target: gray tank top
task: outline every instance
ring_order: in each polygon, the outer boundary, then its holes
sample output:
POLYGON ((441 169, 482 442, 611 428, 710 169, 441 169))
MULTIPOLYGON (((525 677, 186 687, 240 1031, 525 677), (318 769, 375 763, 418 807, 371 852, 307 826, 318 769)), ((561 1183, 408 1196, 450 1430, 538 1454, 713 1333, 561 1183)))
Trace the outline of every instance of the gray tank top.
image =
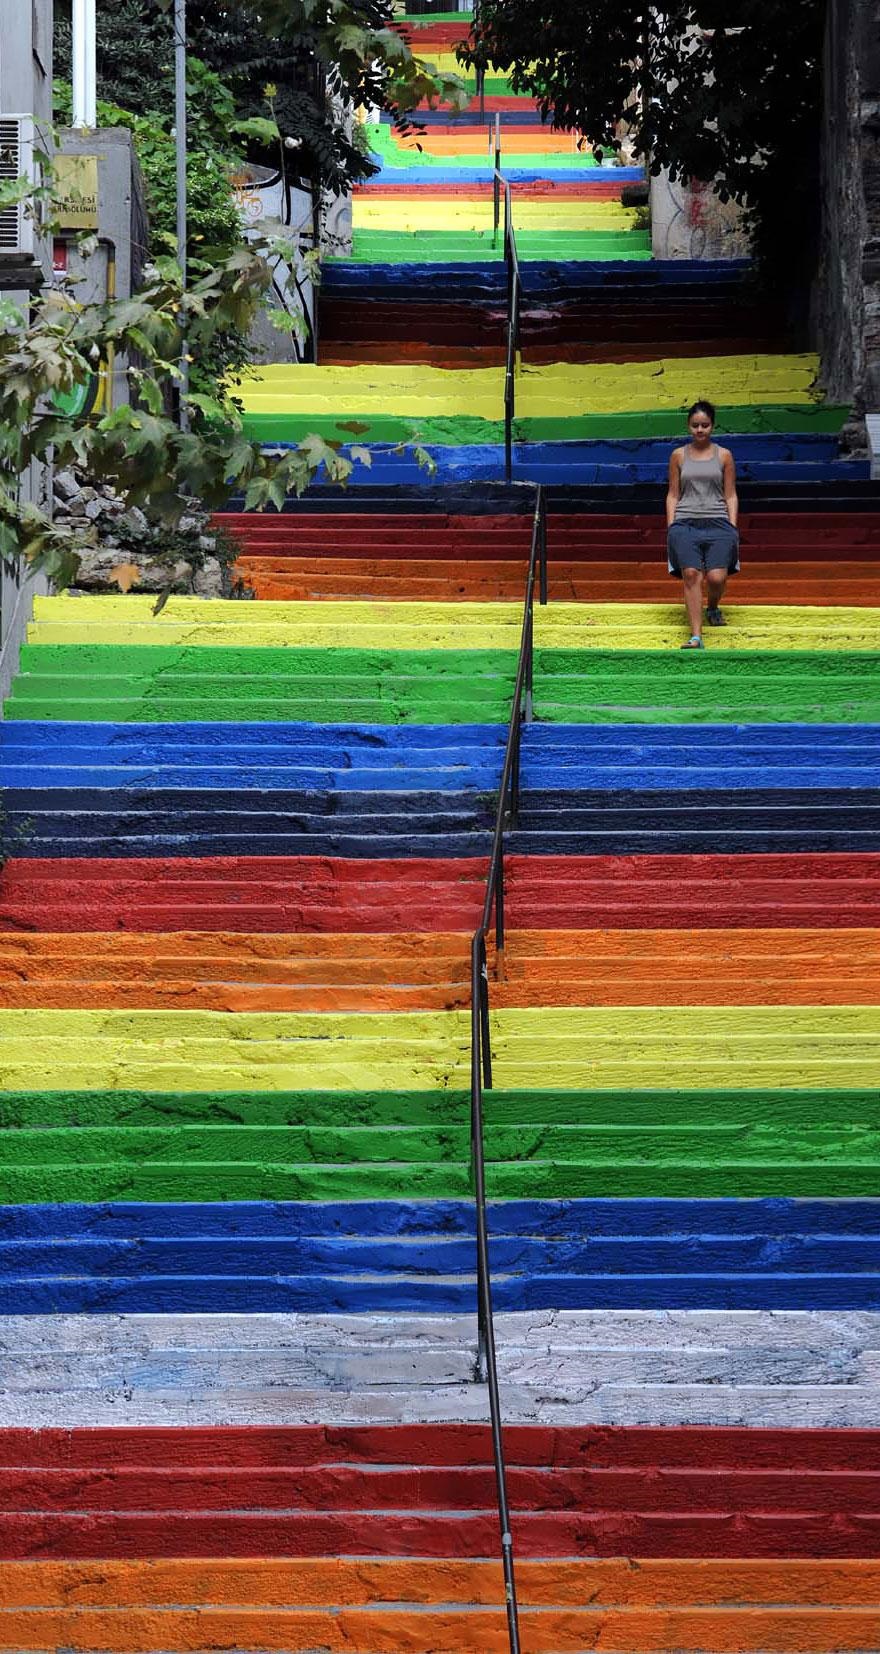
POLYGON ((676 508, 675 519, 697 519, 728 518, 724 494, 723 464, 717 446, 713 445, 711 457, 705 460, 694 460, 688 449, 683 455, 680 470, 681 487, 680 498, 676 508))

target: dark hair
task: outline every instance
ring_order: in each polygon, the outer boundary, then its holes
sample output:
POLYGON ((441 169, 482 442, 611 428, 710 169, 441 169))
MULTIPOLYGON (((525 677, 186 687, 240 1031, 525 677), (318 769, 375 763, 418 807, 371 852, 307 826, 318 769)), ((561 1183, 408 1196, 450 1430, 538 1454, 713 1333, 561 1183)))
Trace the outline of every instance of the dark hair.
POLYGON ((693 404, 688 412, 687 420, 689 424, 694 415, 698 413, 704 413, 713 425, 716 423, 717 413, 715 405, 709 401, 704 399, 700 399, 693 404))

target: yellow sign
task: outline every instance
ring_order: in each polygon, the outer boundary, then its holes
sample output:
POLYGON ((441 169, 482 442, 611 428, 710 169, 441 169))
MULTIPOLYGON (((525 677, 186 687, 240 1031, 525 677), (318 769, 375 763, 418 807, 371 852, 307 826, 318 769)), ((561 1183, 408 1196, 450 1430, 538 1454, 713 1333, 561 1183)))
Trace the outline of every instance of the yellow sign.
POLYGON ((96 155, 61 154, 54 157, 54 182, 53 191, 54 209, 61 230, 95 230, 99 227, 98 208, 98 159, 96 155))

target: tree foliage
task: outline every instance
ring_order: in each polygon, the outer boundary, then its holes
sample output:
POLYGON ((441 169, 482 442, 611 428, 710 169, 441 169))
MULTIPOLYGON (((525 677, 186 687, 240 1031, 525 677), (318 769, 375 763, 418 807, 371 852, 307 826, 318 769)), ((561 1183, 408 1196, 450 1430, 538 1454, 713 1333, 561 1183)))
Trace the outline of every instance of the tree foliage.
MULTIPOLYGON (((244 118, 265 115, 265 89, 270 83, 275 89, 273 104, 281 136, 297 141, 296 172, 338 190, 376 170, 351 133, 348 111, 361 105, 379 107, 404 126, 422 99, 463 103, 466 94, 458 77, 441 74, 413 54, 394 25, 394 0, 243 0, 238 4, 223 4, 213 0, 188 0, 188 43, 191 54, 232 90, 238 112, 244 118)), ((167 0, 115 0, 115 4, 98 6, 98 72, 100 97, 137 115, 172 116, 173 45, 167 0)), ((70 49, 69 0, 56 0, 60 20, 56 34, 58 74, 69 78, 70 49)), ((252 160, 277 159, 277 145, 254 134, 247 142, 252 160)))
MULTIPOLYGON (((51 454, 57 467, 76 467, 96 481, 108 483, 130 504, 144 505, 169 525, 176 525, 193 496, 209 508, 221 505, 232 491, 244 490, 247 508, 282 507, 288 492, 302 493, 323 465, 330 480, 345 482, 357 461, 370 463, 366 450, 350 449, 351 459, 316 435, 307 437, 296 449, 274 456, 247 441, 234 408, 197 392, 189 398, 194 429, 182 433, 167 411, 171 392, 179 386, 179 364, 184 340, 193 359, 209 349, 217 334, 248 333, 272 277, 266 258, 279 249, 268 245, 240 248, 183 292, 177 263, 166 258, 150 268, 144 288, 130 299, 83 305, 68 287, 47 288, 37 297, 29 319, 7 301, 0 305, 0 555, 7 566, 41 567, 57 585, 69 584, 78 563, 77 547, 39 506, 21 500, 16 481, 34 460, 45 461, 51 454), (128 370, 137 401, 94 420, 60 412, 60 400, 86 382, 112 349, 138 362, 128 370)), ((0 208, 11 198, 17 184, 0 185, 0 208)))
POLYGON ((516 89, 534 94, 545 117, 564 129, 576 129, 604 152, 620 147, 619 122, 628 121, 639 150, 649 156, 655 172, 667 167, 675 178, 696 178, 713 184, 722 198, 732 198, 749 208, 764 253, 798 244, 798 218, 811 217, 810 191, 815 187, 825 0, 716 0, 671 0, 660 9, 628 4, 622 0, 483 0, 475 36, 465 56, 469 62, 490 62, 511 73, 516 89))

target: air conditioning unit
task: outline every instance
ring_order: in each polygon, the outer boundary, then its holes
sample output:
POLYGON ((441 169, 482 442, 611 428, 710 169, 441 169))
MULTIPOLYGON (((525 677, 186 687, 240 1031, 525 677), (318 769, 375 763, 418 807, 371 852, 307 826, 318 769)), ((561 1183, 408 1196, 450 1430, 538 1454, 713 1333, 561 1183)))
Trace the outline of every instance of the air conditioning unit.
MULTIPOLYGON (((31 197, 10 205, 0 206, 0 259, 12 259, 20 263, 39 262, 38 242, 40 233, 41 205, 31 197)), ((34 139, 34 119, 32 115, 2 115, 0 119, 0 183, 24 178, 36 184, 38 180, 34 139)))

